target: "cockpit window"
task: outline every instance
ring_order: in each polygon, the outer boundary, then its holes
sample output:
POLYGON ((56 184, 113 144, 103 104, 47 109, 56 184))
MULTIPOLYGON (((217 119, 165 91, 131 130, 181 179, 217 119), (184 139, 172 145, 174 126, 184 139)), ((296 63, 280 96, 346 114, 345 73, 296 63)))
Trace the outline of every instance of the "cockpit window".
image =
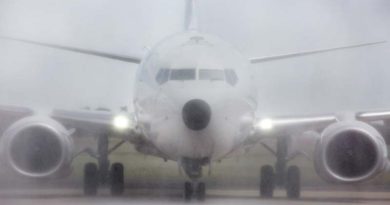
POLYGON ((225 75, 223 70, 211 69, 200 69, 199 72, 199 80, 203 80, 220 81, 224 81, 225 79, 225 75))
POLYGON ((196 76, 196 70, 194 69, 172 69, 171 71, 170 80, 195 80, 196 76))
POLYGON ((168 69, 163 69, 165 68, 161 69, 160 69, 157 74, 156 79, 156 80, 159 85, 163 84, 168 81, 169 77, 169 72, 171 71, 168 69))
POLYGON ((188 68, 182 69, 171 69, 163 68, 158 71, 158 72, 156 76, 156 82, 160 85, 164 84, 165 83, 170 80, 182 81, 189 80, 196 80, 197 78, 197 71, 198 73, 198 80, 221 81, 225 81, 229 84, 233 86, 237 85, 238 79, 237 75, 233 69, 227 69, 223 70, 217 69, 198 69, 200 70, 188 68))
POLYGON ((237 75, 234 70, 231 69, 227 69, 225 70, 226 78, 227 83, 228 83, 233 86, 238 82, 238 78, 237 75))

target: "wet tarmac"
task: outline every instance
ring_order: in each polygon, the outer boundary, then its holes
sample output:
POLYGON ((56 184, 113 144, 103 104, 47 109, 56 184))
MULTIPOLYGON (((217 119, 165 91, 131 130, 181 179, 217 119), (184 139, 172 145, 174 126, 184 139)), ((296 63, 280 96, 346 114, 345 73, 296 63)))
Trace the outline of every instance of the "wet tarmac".
MULTIPOLYGON (((140 205, 147 204, 188 204, 188 202, 184 202, 180 190, 151 190, 147 189, 139 190, 129 190, 121 197, 111 197, 108 190, 100 190, 98 196, 92 197, 87 197, 83 196, 80 189, 59 189, 0 189, 0 205, 20 205, 24 204, 35 205, 42 205, 46 204, 55 205, 88 205, 111 204, 109 205, 134 204, 140 205)), ((302 197, 297 200, 292 200, 286 199, 284 191, 275 191, 275 198, 269 199, 259 198, 257 190, 209 190, 206 201, 200 202, 193 200, 189 204, 219 204, 223 205, 238 204, 252 204, 260 205, 264 204, 277 205, 296 205, 312 204, 325 205, 330 204, 334 205, 351 204, 390 204, 390 192, 380 191, 372 191, 324 190, 306 190, 302 192, 302 197)))

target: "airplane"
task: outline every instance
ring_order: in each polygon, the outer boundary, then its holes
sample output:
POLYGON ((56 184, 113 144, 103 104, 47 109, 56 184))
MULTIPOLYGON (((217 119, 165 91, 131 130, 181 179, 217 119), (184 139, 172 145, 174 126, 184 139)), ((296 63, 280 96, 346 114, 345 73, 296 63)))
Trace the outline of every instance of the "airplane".
POLYGON ((4 36, 0 38, 4 40, 9 40, 121 61, 139 65, 134 85, 135 94, 132 100, 134 110, 131 112, 124 110, 117 112, 105 110, 74 110, 54 109, 48 113, 39 113, 32 108, 13 106, 0 106, 0 153, 2 165, 16 174, 27 178, 47 180, 69 176, 71 161, 84 152, 97 159, 97 163, 87 163, 84 167, 84 194, 90 196, 96 195, 100 184, 109 183, 111 194, 117 196, 124 193, 124 166, 120 163, 110 164, 109 157, 112 152, 124 143, 129 142, 141 153, 177 162, 181 169, 188 176, 189 181, 184 182, 183 195, 185 200, 205 200, 206 186, 202 180, 202 168, 228 157, 242 149, 260 143, 276 157, 275 165, 263 165, 260 170, 259 195, 266 198, 272 197, 276 186, 285 187, 288 198, 299 198, 301 194, 301 174, 298 166, 289 165, 289 161, 299 155, 300 149, 292 155, 288 154, 289 142, 297 136, 308 135, 316 142, 313 160, 317 174, 329 182, 351 184, 369 180, 388 169, 386 141, 389 135, 390 110, 370 111, 363 111, 347 114, 322 114, 295 116, 263 116, 256 113, 259 100, 249 67, 252 64, 318 54, 346 49, 354 49, 386 43, 381 41, 272 56, 248 58, 243 55, 231 45, 215 36, 200 32, 198 28, 196 0, 187 0, 186 5, 186 22, 183 31, 168 37, 156 45, 143 57, 129 56, 4 36), (75 153, 75 137, 95 137, 97 141, 96 150, 86 149, 75 153), (110 138, 119 138, 122 140, 110 148, 109 144, 110 138), (276 146, 272 147, 263 142, 270 139, 276 140, 276 146))

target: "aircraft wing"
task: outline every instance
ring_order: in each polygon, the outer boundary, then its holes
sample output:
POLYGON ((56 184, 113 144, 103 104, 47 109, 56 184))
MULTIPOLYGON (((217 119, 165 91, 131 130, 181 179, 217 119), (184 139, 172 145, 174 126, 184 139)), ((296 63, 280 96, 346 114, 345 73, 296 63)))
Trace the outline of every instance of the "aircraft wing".
POLYGON ((300 116, 280 116, 269 118, 271 117, 263 117, 256 120, 255 124, 255 128, 256 132, 262 136, 275 135, 287 135, 298 132, 303 132, 309 130, 317 130, 322 129, 327 126, 338 121, 337 116, 333 114, 318 114, 320 115, 300 116))
POLYGON ((108 111, 101 111, 79 110, 66 110, 56 109, 51 112, 50 117, 58 121, 66 127, 76 130, 76 135, 81 136, 98 136, 102 134, 114 134, 118 134, 122 135, 122 132, 114 132, 118 129, 116 123, 116 118, 122 118, 118 120, 125 121, 120 123, 126 123, 118 126, 126 126, 122 129, 133 129, 133 116, 129 113, 122 112, 116 113, 108 111))
POLYGON ((299 57, 317 54, 325 53, 334 51, 350 49, 364 47, 387 43, 387 41, 375 41, 377 42, 362 43, 351 45, 337 47, 321 49, 305 51, 300 52, 290 53, 272 56, 257 57, 251 58, 248 60, 253 64, 260 63, 272 61, 281 60, 291 58, 299 57))
POLYGON ((2 133, 14 122, 22 118, 33 114, 33 110, 27 108, 15 106, 0 106, 0 133, 2 133))
MULTIPOLYGON (((83 110, 64 110, 56 109, 49 112, 42 112, 23 107, 11 106, 0 106, 0 155, 2 166, 12 173, 17 173, 23 176, 31 178, 62 178, 70 175, 72 171, 72 161, 81 154, 85 153, 98 161, 99 166, 108 163, 108 156, 122 145, 128 142, 132 143, 137 151, 159 157, 166 157, 153 146, 138 129, 132 114, 125 112, 118 113, 107 111, 83 110), (35 169, 38 165, 40 169, 35 169)), ((101 167, 103 172, 108 173, 109 167, 101 167)))
POLYGON ((58 122, 69 130, 73 130, 74 135, 81 137, 88 136, 97 137, 102 134, 108 134, 113 136, 132 137, 130 135, 135 133, 130 133, 135 127, 132 114, 125 112, 120 112, 116 113, 107 111, 76 110, 66 110, 56 109, 46 114, 38 113, 31 109, 25 107, 11 106, 0 106, 0 137, 4 131, 17 121, 27 117, 37 116, 52 119, 58 122), (119 129, 127 129, 125 133, 119 129), (117 118, 119 118, 119 122, 116 122, 117 118), (122 127, 118 129, 117 125, 122 127), (116 125, 121 122, 123 124, 116 125))
POLYGON ((380 126, 382 132, 383 128, 390 130, 390 110, 381 110, 377 111, 365 111, 353 113, 331 114, 305 115, 307 116, 286 116, 264 117, 260 117, 254 122, 256 133, 263 137, 269 136, 280 135, 289 135, 302 132, 309 131, 321 131, 328 126, 334 123, 346 121, 358 121, 367 123, 372 125, 376 127, 380 126))
POLYGON ((116 60, 125 62, 129 63, 140 64, 142 59, 141 57, 135 56, 130 56, 121 54, 109 53, 101 51, 94 50, 75 47, 67 46, 51 43, 34 41, 32 40, 17 38, 5 36, 0 35, 0 39, 9 40, 24 43, 51 48, 56 49, 68 51, 88 55, 100 57, 108 59, 116 60))
POLYGON ((312 161, 317 174, 326 181, 334 183, 357 183, 369 180, 381 173, 390 170, 390 162, 388 158, 388 146, 390 143, 390 110, 382 110, 378 111, 368 111, 351 113, 316 115, 308 116, 267 117, 256 119, 255 126, 255 131, 253 136, 249 136, 248 142, 244 144, 249 149, 255 142, 259 143, 273 155, 277 158, 275 165, 275 173, 289 173, 292 169, 296 169, 295 165, 289 167, 287 171, 285 169, 290 161, 294 159, 298 156, 303 156, 312 161))
POLYGON ((356 118, 359 120, 366 121, 386 121, 390 120, 390 110, 380 110, 376 111, 371 111, 359 112, 356 114, 356 118))
MULTIPOLYGON (((307 115, 264 117, 259 117, 254 123, 254 130, 253 134, 249 136, 246 144, 250 147, 255 142, 259 142, 274 154, 277 152, 268 146, 268 140, 277 140, 284 139, 290 142, 295 141, 295 148, 292 148, 292 155, 297 154, 295 153, 303 154, 308 157, 310 155, 299 149, 307 149, 307 142, 316 142, 329 141, 329 136, 335 137, 337 135, 341 135, 341 133, 353 133, 355 130, 363 135, 373 137, 377 143, 383 145, 383 146, 390 145, 390 110, 375 110, 371 111, 364 111, 351 113, 329 114, 307 115)), ((388 164, 390 170, 390 161, 388 164)))

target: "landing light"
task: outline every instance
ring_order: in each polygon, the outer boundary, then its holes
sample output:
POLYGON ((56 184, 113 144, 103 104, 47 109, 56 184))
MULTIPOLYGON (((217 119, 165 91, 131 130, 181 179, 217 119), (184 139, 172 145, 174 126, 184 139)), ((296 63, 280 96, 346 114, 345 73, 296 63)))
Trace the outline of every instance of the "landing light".
POLYGON ((130 128, 130 120, 127 116, 123 115, 118 115, 114 117, 113 121, 113 125, 115 129, 120 130, 124 130, 130 128))
POLYGON ((274 125, 272 119, 266 118, 267 119, 263 119, 258 123, 258 127, 262 130, 265 131, 269 131, 273 129, 274 127, 274 125))

